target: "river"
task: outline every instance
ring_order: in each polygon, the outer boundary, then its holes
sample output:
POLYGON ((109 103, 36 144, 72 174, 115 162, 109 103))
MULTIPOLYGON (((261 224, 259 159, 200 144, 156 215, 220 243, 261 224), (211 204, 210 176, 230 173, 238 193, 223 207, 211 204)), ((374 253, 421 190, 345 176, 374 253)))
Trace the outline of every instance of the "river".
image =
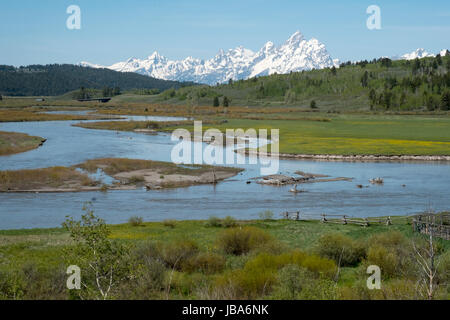
MULTIPOLYGON (((291 174, 298 170, 306 172, 326 174, 332 177, 353 177, 353 182, 343 181, 306 184, 298 186, 308 192, 295 194, 289 192, 290 186, 277 187, 245 182, 260 175, 259 165, 235 165, 245 168, 244 172, 216 185, 204 185, 175 189, 146 191, 142 189, 125 191, 54 193, 0 193, 0 229, 59 227, 67 215, 78 217, 82 214, 81 208, 86 201, 92 201, 95 212, 109 223, 124 223, 133 215, 142 216, 145 221, 160 221, 166 219, 206 219, 212 215, 222 217, 229 215, 239 219, 255 219, 261 211, 272 210, 276 217, 284 210, 312 213, 343 214, 359 217, 412 214, 431 208, 435 210, 448 210, 450 206, 448 191, 450 184, 450 164, 445 162, 337 162, 290 160, 280 160, 280 173, 291 174), (370 185, 368 180, 375 177, 383 177, 384 185, 370 185), (357 189, 356 184, 369 185, 368 188, 357 189)), ((73 165, 93 158, 114 157, 169 161, 174 143, 168 134, 146 135, 141 133, 86 129, 72 126, 76 121, 45 121, 32 122, 0 123, 0 130, 22 132, 48 139, 42 147, 24 153, 0 157, 0 170, 11 170, 73 165)), ((154 116, 151 120, 167 121, 172 118, 154 116)), ((134 116, 132 120, 142 120, 134 116)))

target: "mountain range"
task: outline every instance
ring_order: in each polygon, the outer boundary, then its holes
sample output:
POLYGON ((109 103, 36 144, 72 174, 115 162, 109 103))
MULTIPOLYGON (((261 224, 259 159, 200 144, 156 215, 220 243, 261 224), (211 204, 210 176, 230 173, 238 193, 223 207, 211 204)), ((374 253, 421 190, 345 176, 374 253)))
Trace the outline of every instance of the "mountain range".
MULTIPOLYGON (((188 57, 182 60, 170 60, 156 51, 144 59, 133 58, 108 66, 104 66, 87 62, 81 62, 80 66, 95 68, 105 68, 122 72, 133 72, 159 79, 179 81, 187 81, 212 85, 226 82, 231 79, 236 80, 277 73, 282 74, 304 70, 321 69, 334 66, 339 67, 339 59, 332 59, 325 46, 315 38, 308 40, 297 30, 289 39, 279 46, 275 46, 273 42, 269 41, 258 51, 254 52, 241 46, 226 51, 220 50, 212 59, 204 60, 188 57)), ((423 49, 418 49, 410 53, 390 58, 394 59, 413 59, 434 56, 423 49)), ((441 55, 449 51, 442 50, 441 55)))
POLYGON ((258 52, 254 52, 241 46, 227 51, 220 50, 217 55, 208 60, 202 60, 189 57, 183 60, 170 60, 155 51, 145 59, 131 58, 125 61, 116 63, 110 66, 103 66, 86 62, 81 62, 82 66, 97 68, 106 68, 123 72, 134 72, 160 79, 182 81, 191 81, 199 83, 211 84, 222 83, 231 79, 236 80, 278 73, 282 74, 297 71, 326 68, 327 67, 338 66, 338 61, 331 58, 324 45, 314 38, 307 40, 298 30, 284 43, 280 46, 275 46, 273 42, 267 42, 258 52))

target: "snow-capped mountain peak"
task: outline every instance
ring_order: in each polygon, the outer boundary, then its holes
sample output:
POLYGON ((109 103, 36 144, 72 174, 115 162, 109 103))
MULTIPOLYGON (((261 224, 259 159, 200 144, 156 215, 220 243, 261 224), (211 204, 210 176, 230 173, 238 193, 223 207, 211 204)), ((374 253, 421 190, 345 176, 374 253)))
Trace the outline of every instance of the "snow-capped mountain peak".
POLYGON ((408 60, 412 60, 418 58, 420 59, 426 57, 433 57, 434 55, 429 53, 424 49, 423 48, 419 48, 414 51, 403 55, 402 58, 408 60))
MULTIPOLYGON (((391 59, 396 60, 409 60, 420 59, 428 57, 434 57, 437 55, 428 52, 423 48, 419 48, 409 53, 404 54, 400 56, 395 56, 391 57, 391 59)), ((443 49, 438 53, 442 56, 445 56, 448 51, 447 49, 443 49)))
POLYGON ((223 83, 231 79, 235 80, 244 79, 255 76, 286 72, 325 68, 335 66, 338 61, 331 58, 324 45, 316 39, 306 40, 301 32, 297 31, 288 38, 279 48, 271 41, 267 42, 259 51, 255 52, 242 46, 227 50, 220 49, 214 57, 208 60, 203 60, 190 57, 177 61, 170 60, 160 54, 156 51, 146 58, 142 60, 134 58, 105 67, 87 62, 82 62, 81 65, 96 68, 107 68, 118 71, 127 72, 134 72, 166 80, 191 81, 209 84, 223 83))
POLYGON ((294 46, 299 44, 304 40, 304 36, 303 35, 300 31, 296 31, 293 35, 291 35, 289 39, 285 42, 286 45, 290 45, 294 46))

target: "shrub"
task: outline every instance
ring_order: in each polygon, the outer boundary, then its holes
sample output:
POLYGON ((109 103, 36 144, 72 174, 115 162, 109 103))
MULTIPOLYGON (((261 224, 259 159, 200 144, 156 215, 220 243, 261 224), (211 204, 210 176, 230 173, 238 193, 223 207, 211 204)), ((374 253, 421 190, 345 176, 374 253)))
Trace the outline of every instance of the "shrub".
POLYGON ((198 287, 202 285, 204 281, 204 275, 200 274, 189 274, 182 272, 174 272, 170 281, 170 288, 174 291, 184 296, 191 296, 196 291, 198 287))
POLYGON ((299 268, 308 270, 307 274, 309 278, 318 278, 322 276, 331 276, 334 272, 336 267, 333 261, 319 257, 315 255, 310 255, 300 251, 293 251, 293 252, 277 255, 273 255, 265 253, 258 255, 247 262, 243 269, 232 272, 223 276, 226 279, 221 279, 219 284, 231 286, 240 298, 252 298, 269 294, 273 285, 277 283, 278 275, 279 270, 288 265, 294 265, 299 268))
POLYGON ((174 220, 167 220, 167 219, 163 221, 163 225, 167 227, 174 228, 176 225, 176 221, 174 220))
POLYGON ((333 233, 324 235, 318 240, 318 244, 316 248, 317 253, 321 256, 326 258, 331 259, 342 266, 353 266, 360 262, 364 258, 366 254, 366 250, 364 245, 359 243, 344 235, 339 233, 333 233))
POLYGON ((245 254, 259 245, 262 245, 270 241, 272 241, 272 237, 270 235, 259 229, 251 227, 247 227, 243 228, 232 228, 223 232, 219 237, 218 242, 219 245, 223 250, 226 254, 240 255, 245 254))
POLYGON ((312 279, 306 283, 306 284, 299 294, 297 299, 306 300, 332 300, 337 299, 337 286, 335 282, 329 279, 325 278, 319 278, 317 279, 312 279))
POLYGON ((298 295, 308 284, 311 281, 312 277, 310 273, 306 268, 302 268, 295 264, 290 264, 285 266, 278 271, 277 278, 277 284, 274 289, 274 297, 278 299, 289 300, 296 299, 298 295))
POLYGON ((129 218, 128 223, 132 226, 137 227, 135 226, 139 226, 143 224, 143 218, 138 216, 133 216, 129 218))
POLYGON ((140 176, 133 176, 129 178, 128 181, 129 184, 137 184, 145 182, 145 181, 144 177, 140 176))
POLYGON ((388 232, 380 233, 378 234, 374 234, 369 240, 369 245, 380 245, 386 247, 393 247, 402 246, 404 245, 406 240, 403 235, 403 234, 398 231, 390 231, 388 232))
POLYGON ((367 259, 367 265, 376 265, 380 267, 382 276, 392 277, 396 275, 396 271, 398 267, 398 260, 396 255, 394 251, 389 251, 388 248, 384 247, 380 245, 375 245, 368 248, 367 259))
POLYGON ((164 245, 160 248, 161 256, 163 260, 168 267, 173 268, 177 270, 181 269, 183 264, 189 259, 198 253, 199 249, 197 243, 192 240, 179 240, 181 241, 172 242, 164 245))
POLYGON ((211 253, 200 253, 194 256, 193 256, 185 261, 182 267, 184 271, 191 272, 201 272, 207 274, 212 274, 217 273, 223 271, 225 266, 226 260, 223 256, 217 254, 211 253))
POLYGON ((389 277, 400 276, 404 277, 411 276, 415 276, 417 267, 417 263, 415 259, 416 255, 411 246, 403 235, 397 231, 390 231, 383 233, 373 235, 369 240, 369 247, 367 253, 366 265, 377 265, 381 268, 382 276, 389 277))
POLYGON ((260 219, 263 220, 270 221, 268 220, 273 220, 274 215, 272 211, 271 210, 268 210, 264 211, 260 213, 259 214, 260 219))
POLYGON ((209 227, 220 227, 221 225, 221 220, 218 218, 214 216, 211 216, 206 223, 206 226, 209 227))
POLYGON ((222 220, 222 226, 223 226, 227 228, 236 227, 238 224, 236 220, 232 217, 231 216, 227 216, 226 218, 222 220))

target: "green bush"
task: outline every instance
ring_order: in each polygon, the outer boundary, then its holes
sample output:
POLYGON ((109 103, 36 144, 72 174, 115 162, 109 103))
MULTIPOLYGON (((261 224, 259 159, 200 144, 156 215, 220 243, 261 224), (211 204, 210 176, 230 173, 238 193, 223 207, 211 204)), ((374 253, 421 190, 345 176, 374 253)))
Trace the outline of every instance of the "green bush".
POLYGON ((386 247, 379 245, 374 245, 369 247, 367 255, 367 265, 375 265, 381 268, 381 275, 387 277, 391 277, 395 276, 398 266, 398 258, 393 250, 390 250, 386 247))
POLYGON ((225 266, 226 260, 223 256, 217 254, 205 252, 206 253, 200 253, 187 259, 183 264, 183 270, 189 272, 200 272, 206 274, 212 274, 217 273, 223 271, 225 266))
POLYGON ((383 278, 388 278, 397 276, 406 277, 415 277, 417 274, 417 267, 416 254, 412 248, 411 244, 407 240, 400 232, 396 231, 387 232, 373 235, 369 240, 369 247, 367 251, 367 258, 364 265, 378 265, 381 269, 381 274, 383 278))
POLYGON ((230 216, 228 216, 222 220, 222 226, 228 228, 236 227, 238 224, 236 220, 232 217, 230 216))
POLYGON ((221 220, 217 217, 213 216, 211 216, 206 223, 206 226, 209 227, 219 227, 223 224, 221 224, 221 220))
POLYGON ((138 216, 133 216, 129 218, 128 223, 132 226, 139 226, 143 224, 143 218, 138 216))
POLYGON ((163 221, 163 225, 167 227, 174 228, 175 228, 176 224, 176 221, 174 220, 169 220, 167 219, 163 221))
POLYGON ((335 263, 331 260, 312 255, 299 251, 295 251, 278 255, 273 255, 265 253, 260 254, 253 258, 247 261, 243 269, 237 270, 223 276, 219 284, 224 285, 232 286, 239 297, 245 299, 259 297, 270 294, 272 288, 277 282, 279 270, 288 265, 294 265, 301 269, 307 270, 308 277, 317 279, 323 277, 331 277, 334 273, 336 269, 335 263))
POLYGON ((366 254, 366 250, 364 245, 354 240, 349 237, 339 233, 324 234, 318 241, 316 249, 317 253, 321 256, 333 260, 338 264, 340 263, 341 266, 353 266, 357 264, 364 258, 366 254))
POLYGON ((185 239, 174 242, 169 243, 162 245, 160 249, 161 257, 165 264, 169 267, 177 270, 181 269, 183 264, 189 259, 194 256, 199 252, 199 248, 196 242, 192 240, 185 239))
POLYGON ((238 255, 246 254, 251 250, 270 241, 273 241, 273 239, 270 235, 259 229, 252 227, 246 227, 242 228, 232 228, 223 232, 218 239, 218 244, 221 249, 227 254, 238 255))
POLYGON ((301 291, 309 285, 313 278, 309 271, 305 268, 302 268, 295 264, 288 264, 279 270, 277 276, 277 283, 274 288, 274 292, 273 296, 277 299, 287 300, 291 300, 296 299, 301 291))

